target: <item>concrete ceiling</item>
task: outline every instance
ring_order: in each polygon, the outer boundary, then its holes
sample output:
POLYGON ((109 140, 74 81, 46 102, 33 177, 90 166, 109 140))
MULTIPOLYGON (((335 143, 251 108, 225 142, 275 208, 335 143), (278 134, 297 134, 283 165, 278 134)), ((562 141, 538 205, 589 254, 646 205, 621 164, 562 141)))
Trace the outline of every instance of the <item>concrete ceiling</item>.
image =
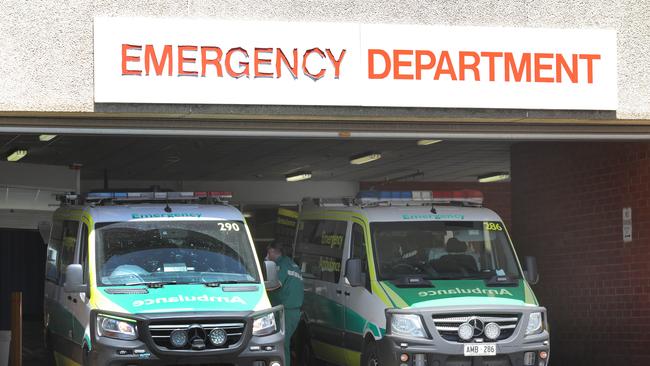
POLYGON ((510 142, 492 141, 447 141, 427 146, 418 146, 415 140, 279 139, 202 138, 190 137, 94 136, 59 136, 50 142, 40 142, 37 135, 0 135, 0 155, 4 161, 6 154, 17 148, 28 149, 30 154, 19 163, 66 165, 74 163, 82 164, 82 179, 103 179, 105 169, 112 180, 282 180, 286 174, 299 170, 312 170, 314 180, 329 181, 376 181, 411 175, 419 171, 423 174, 407 180, 438 181, 475 181, 477 175, 493 172, 509 171, 510 161, 510 142), (351 165, 348 160, 351 156, 369 151, 380 152, 383 159, 363 165, 351 165))

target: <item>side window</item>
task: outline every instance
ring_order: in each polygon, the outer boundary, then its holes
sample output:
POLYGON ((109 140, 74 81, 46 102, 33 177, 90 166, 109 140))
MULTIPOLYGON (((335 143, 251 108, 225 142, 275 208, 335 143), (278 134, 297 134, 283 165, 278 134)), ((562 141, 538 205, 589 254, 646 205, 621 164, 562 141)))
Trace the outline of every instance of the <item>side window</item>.
POLYGON ((347 225, 347 221, 321 220, 302 221, 299 226, 299 231, 297 239, 295 259, 296 263, 300 266, 305 277, 320 280, 337 283, 340 277, 341 265, 347 225))
POLYGON ((84 284, 89 284, 88 270, 89 272, 88 253, 88 235, 89 231, 88 226, 84 223, 82 225, 82 229, 81 234, 79 239, 80 243, 79 263, 83 266, 83 274, 84 284))
POLYGON ((361 259, 362 263, 362 275, 364 279, 365 286, 370 292, 370 283, 366 246, 366 242, 363 227, 357 223, 353 223, 351 235, 351 258, 361 259))
POLYGON ((79 221, 71 221, 65 220, 63 224, 62 246, 60 259, 59 263, 60 281, 61 284, 65 283, 65 272, 68 265, 74 262, 76 244, 77 242, 77 236, 79 225, 79 221))
POLYGON ((59 276, 59 256, 61 255, 62 243, 63 225, 61 221, 54 221, 52 226, 49 244, 47 249, 46 266, 45 275, 47 280, 54 282, 58 282, 59 276))

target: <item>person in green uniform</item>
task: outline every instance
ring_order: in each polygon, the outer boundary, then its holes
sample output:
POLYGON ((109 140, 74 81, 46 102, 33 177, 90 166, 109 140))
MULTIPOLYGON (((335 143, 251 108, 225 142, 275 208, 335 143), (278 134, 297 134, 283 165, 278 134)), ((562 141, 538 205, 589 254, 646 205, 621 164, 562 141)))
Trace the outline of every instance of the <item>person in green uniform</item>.
POLYGON ((269 298, 273 306, 284 305, 285 327, 285 365, 290 366, 290 361, 291 355, 290 350, 291 338, 299 323, 300 319, 304 295, 304 286, 301 271, 297 264, 290 258, 284 255, 281 244, 274 242, 267 249, 267 259, 275 262, 278 266, 278 278, 281 285, 275 289, 268 289, 269 298))

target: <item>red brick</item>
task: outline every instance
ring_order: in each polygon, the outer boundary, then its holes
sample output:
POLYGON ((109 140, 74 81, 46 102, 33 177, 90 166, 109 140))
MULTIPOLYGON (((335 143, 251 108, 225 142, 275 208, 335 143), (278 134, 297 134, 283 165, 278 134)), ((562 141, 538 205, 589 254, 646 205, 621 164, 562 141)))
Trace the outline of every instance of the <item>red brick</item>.
POLYGON ((535 255, 538 259, 541 280, 534 290, 541 304, 548 308, 551 327, 553 366, 606 365, 610 364, 633 365, 650 365, 650 301, 650 210, 648 203, 650 160, 650 143, 522 143, 513 145, 511 152, 512 233, 520 256, 535 255), (623 244, 622 239, 622 211, 623 207, 631 207, 633 212, 633 242, 623 244))

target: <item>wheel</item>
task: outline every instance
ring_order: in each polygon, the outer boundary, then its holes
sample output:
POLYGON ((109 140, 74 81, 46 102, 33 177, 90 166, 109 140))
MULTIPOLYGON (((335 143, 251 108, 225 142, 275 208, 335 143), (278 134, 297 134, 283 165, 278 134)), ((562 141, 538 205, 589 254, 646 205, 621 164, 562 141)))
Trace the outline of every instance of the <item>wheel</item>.
POLYGON ((82 352, 82 366, 90 366, 91 364, 89 360, 89 352, 88 348, 84 346, 82 352))
POLYGON ((52 344, 50 332, 46 330, 45 339, 45 349, 44 354, 45 358, 44 363, 47 366, 57 366, 55 357, 52 344))
POLYGON ((299 331, 297 332, 298 338, 294 334, 295 343, 295 347, 297 359, 295 364, 292 359, 292 365, 299 366, 322 366, 323 362, 316 358, 312 348, 308 331, 304 323, 299 327, 299 331))
POLYGON ((310 342, 306 342, 301 350, 301 356, 299 366, 322 366, 323 362, 316 358, 312 348, 310 342))
POLYGON ((369 341, 365 346, 362 355, 362 359, 361 366, 379 366, 379 360, 377 351, 377 347, 374 341, 369 341))

